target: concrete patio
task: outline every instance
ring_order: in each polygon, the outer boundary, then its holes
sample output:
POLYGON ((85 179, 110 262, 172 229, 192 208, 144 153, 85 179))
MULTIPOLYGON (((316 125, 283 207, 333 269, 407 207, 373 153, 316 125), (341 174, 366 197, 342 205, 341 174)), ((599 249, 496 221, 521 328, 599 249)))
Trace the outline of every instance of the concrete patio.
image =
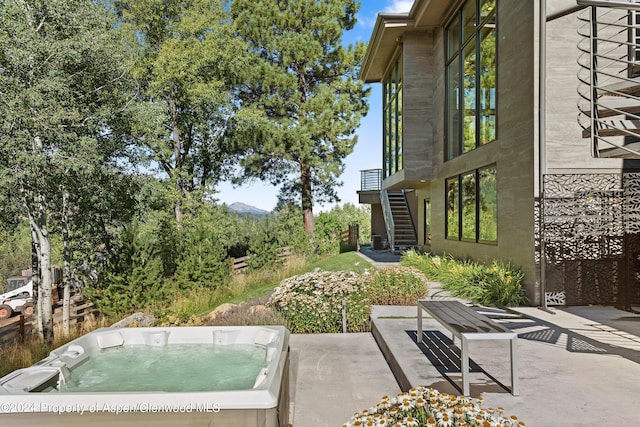
MULTIPOLYGON (((520 308, 514 313, 505 313, 493 309, 483 312, 519 333, 519 363, 520 395, 515 397, 510 394, 509 352, 507 344, 502 342, 474 342, 470 349, 471 358, 477 365, 471 375, 471 396, 482 396, 486 407, 503 407, 508 415, 516 415, 529 426, 554 426, 637 425, 640 388, 640 316, 613 308, 595 307, 556 308, 553 315, 536 308, 520 308)), ((384 394, 392 395, 409 386, 422 385, 436 388, 442 392, 461 394, 461 380, 455 358, 444 358, 435 345, 416 345, 416 307, 375 306, 372 314, 373 334, 379 341, 380 347, 369 334, 294 335, 291 342, 292 356, 297 369, 293 377, 293 427, 340 426, 355 412, 376 404, 384 394)), ((451 346, 450 335, 433 319, 425 319, 425 333, 444 347, 451 346)))
MULTIPOLYGON (((483 396, 483 407, 503 407, 508 415, 515 415, 529 426, 551 427, 556 426, 637 425, 640 394, 640 315, 610 307, 552 307, 553 314, 534 307, 524 307, 507 311, 491 308, 478 308, 481 312, 518 333, 518 350, 520 395, 515 397, 510 394, 510 369, 508 343, 495 341, 473 342, 469 348, 472 362, 471 381, 471 397, 483 396)), ((291 424, 295 427, 341 426, 355 412, 373 406, 385 395, 393 395, 412 386, 421 385, 435 388, 442 392, 461 394, 461 376, 459 372, 459 348, 452 345, 450 334, 437 322, 426 316, 423 335, 427 339, 421 346, 416 343, 416 306, 374 306, 372 314, 372 334, 348 334, 291 335, 292 388, 291 424)), ((449 298, 446 293, 432 285, 430 294, 432 298, 449 298)), ((392 265, 393 261, 385 258, 384 265, 392 265)))

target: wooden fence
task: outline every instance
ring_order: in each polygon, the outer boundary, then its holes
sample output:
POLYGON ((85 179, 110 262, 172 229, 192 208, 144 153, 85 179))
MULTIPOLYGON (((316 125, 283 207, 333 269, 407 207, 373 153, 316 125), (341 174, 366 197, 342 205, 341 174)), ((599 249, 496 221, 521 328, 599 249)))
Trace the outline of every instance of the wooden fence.
MULTIPOLYGON (((18 339, 23 339, 35 330, 35 315, 28 316, 18 315, 0 322, 0 345, 18 339)), ((70 310, 70 323, 74 324, 82 321, 89 316, 94 316, 98 314, 98 310, 94 307, 93 303, 87 302, 82 299, 75 299, 71 301, 70 310)), ((55 325, 62 323, 62 305, 58 304, 54 308, 53 320, 55 325)))
POLYGON ((341 233, 340 238, 340 253, 344 252, 355 251, 359 250, 359 224, 351 224, 349 228, 341 233))
MULTIPOLYGON (((248 267, 247 261, 250 257, 250 255, 245 256, 237 258, 230 258, 231 268, 231 274, 237 274, 245 272, 248 267)), ((292 254, 289 246, 282 248, 278 256, 280 258, 289 258, 292 254)))

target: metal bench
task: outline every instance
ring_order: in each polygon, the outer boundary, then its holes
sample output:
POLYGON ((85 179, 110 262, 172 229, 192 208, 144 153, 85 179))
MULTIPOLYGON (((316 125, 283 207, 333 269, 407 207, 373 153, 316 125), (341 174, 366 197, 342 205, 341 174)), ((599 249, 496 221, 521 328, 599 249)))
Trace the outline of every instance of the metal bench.
POLYGON ((456 336, 461 341, 461 370, 464 395, 469 396, 469 359, 468 342, 476 340, 510 340, 511 378, 512 388, 511 393, 515 396, 519 395, 517 364, 517 334, 461 303, 457 301, 435 300, 418 300, 417 305, 418 320, 417 325, 417 342, 422 343, 422 326, 423 310, 427 312, 436 320, 452 333, 454 344, 456 336))

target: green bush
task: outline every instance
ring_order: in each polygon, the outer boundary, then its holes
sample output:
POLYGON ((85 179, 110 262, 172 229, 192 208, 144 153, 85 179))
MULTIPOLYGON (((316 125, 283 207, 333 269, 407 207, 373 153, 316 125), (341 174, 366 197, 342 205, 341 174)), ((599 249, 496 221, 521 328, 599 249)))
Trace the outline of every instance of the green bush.
POLYGON ((421 255, 414 252, 409 252, 402 257, 402 265, 415 267, 424 273, 428 279, 442 283, 443 288, 450 291, 454 296, 467 299, 482 305, 491 306, 515 306, 528 304, 522 285, 524 274, 516 267, 510 263, 494 260, 489 266, 468 260, 459 261, 448 257, 440 257, 427 254, 421 255))
POLYGON ((414 267, 398 266, 395 266, 373 271, 370 275, 367 291, 371 304, 378 305, 415 305, 417 300, 426 296, 427 292, 427 280, 424 274, 414 267))
POLYGON ((253 270, 256 270, 268 267, 275 269, 282 265, 284 260, 280 255, 283 246, 278 240, 277 236, 270 227, 271 222, 268 218, 264 220, 258 232, 253 238, 250 243, 250 247, 247 254, 249 256, 246 261, 247 265, 253 270))
POLYGON ((346 299, 346 318, 348 332, 359 332, 368 330, 370 307, 365 290, 366 281, 359 274, 346 271, 338 272, 313 272, 284 279, 274 291, 269 300, 269 306, 273 307, 281 313, 286 320, 288 328, 295 333, 335 333, 342 331, 342 300, 346 299))

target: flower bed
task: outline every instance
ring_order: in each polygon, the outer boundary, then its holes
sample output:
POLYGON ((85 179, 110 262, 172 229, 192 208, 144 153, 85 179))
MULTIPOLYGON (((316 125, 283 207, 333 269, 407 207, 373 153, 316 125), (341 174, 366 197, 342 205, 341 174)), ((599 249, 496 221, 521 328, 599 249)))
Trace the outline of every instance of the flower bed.
POLYGON ((333 333, 340 332, 342 327, 342 316, 343 298, 346 302, 346 317, 348 332, 359 332, 368 330, 370 307, 366 293, 366 280, 359 274, 347 271, 331 272, 319 271, 291 277, 283 280, 270 297, 269 304, 278 310, 287 319, 287 325, 293 333, 333 333))
POLYGON ((374 271, 369 277, 369 282, 367 286, 367 292, 373 305, 415 305, 418 299, 423 298, 427 295, 427 279, 423 273, 416 268, 404 266, 393 266, 374 271))
POLYGON ((526 425, 515 416, 505 416, 502 408, 492 409, 494 408, 481 409, 482 398, 474 399, 463 396, 457 396, 439 392, 433 388, 417 387, 393 397, 384 396, 380 402, 373 407, 355 414, 343 427, 362 427, 366 426, 389 427, 450 427, 454 426, 485 427, 517 427, 526 425))

